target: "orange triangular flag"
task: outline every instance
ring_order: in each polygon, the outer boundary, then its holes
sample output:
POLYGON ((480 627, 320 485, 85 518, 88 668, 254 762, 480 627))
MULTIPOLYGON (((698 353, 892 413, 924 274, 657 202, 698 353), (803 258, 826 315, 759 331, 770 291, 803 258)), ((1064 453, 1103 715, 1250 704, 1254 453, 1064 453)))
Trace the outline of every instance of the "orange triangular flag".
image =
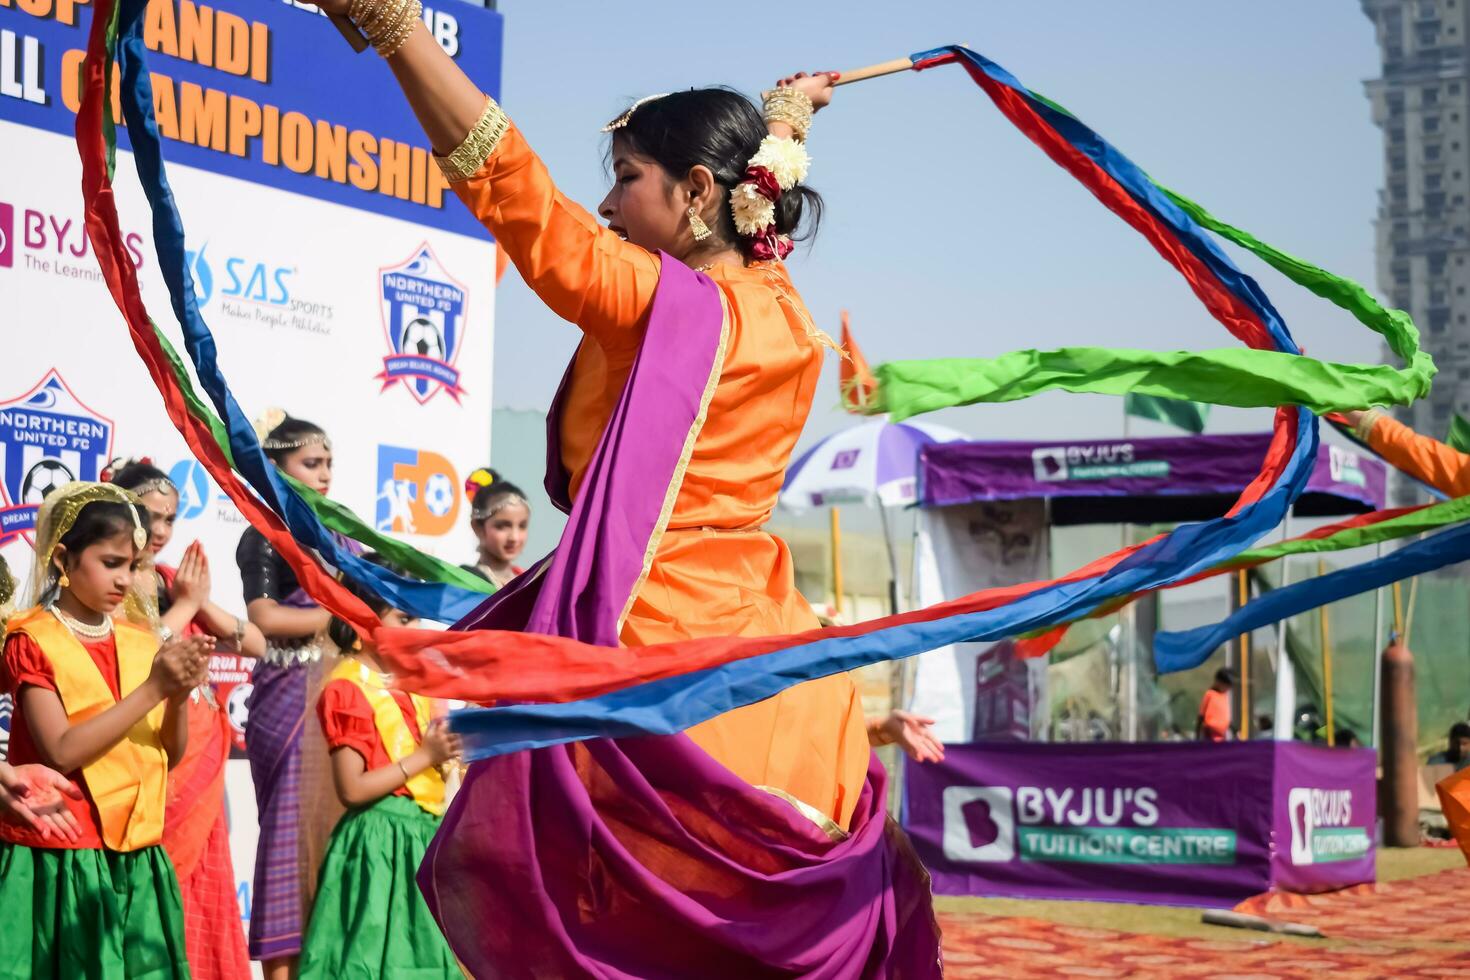
POLYGON ((865 414, 865 410, 873 401, 878 385, 851 333, 848 312, 844 310, 841 315, 841 343, 844 355, 839 367, 839 380, 842 404, 845 411, 852 414, 865 414))
POLYGON ((1470 768, 1465 768, 1439 782, 1436 787, 1444 815, 1451 831, 1467 860, 1470 864, 1470 768))
POLYGON ((496 248, 496 283, 498 285, 504 275, 506 270, 510 264, 508 254, 505 249, 497 245, 496 248))

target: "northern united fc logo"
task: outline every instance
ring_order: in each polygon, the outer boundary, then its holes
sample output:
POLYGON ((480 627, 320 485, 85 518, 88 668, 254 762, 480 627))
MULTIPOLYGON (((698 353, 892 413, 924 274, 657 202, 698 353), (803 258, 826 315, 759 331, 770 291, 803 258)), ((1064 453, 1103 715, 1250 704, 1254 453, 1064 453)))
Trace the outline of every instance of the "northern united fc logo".
POLYGON ((51 491, 73 480, 96 481, 112 454, 114 423, 82 404, 53 368, 30 392, 0 404, 0 492, 4 506, 0 508, 0 545, 24 534, 30 541, 40 504, 51 491))
POLYGON ((383 392, 400 382, 421 405, 443 389, 457 402, 463 393, 458 370, 454 366, 460 350, 466 323, 467 293, 463 286, 449 276, 426 241, 404 263, 379 270, 379 295, 382 320, 391 353, 383 359, 383 370, 376 378, 383 382, 383 392))

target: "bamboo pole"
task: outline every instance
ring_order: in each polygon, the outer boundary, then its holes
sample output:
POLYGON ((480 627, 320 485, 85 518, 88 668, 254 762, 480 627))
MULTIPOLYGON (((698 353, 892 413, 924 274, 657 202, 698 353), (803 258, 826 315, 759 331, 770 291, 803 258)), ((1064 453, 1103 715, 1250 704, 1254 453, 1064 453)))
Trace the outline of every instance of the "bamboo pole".
MULTIPOLYGON (((1320 623, 1320 636, 1325 707, 1325 721, 1327 733, 1327 743, 1329 747, 1335 747, 1335 734, 1333 700, 1333 681, 1328 604, 1319 607, 1320 623)), ((1325 575, 1325 561, 1319 558, 1318 563, 1318 577, 1325 575)))
POLYGON ((832 581, 834 598, 833 605, 835 615, 841 617, 843 610, 843 592, 841 546, 840 516, 838 507, 834 506, 830 510, 830 524, 832 575, 832 581))
MULTIPOLYGON (((1240 696, 1241 714, 1239 726, 1239 739, 1244 741, 1250 738, 1250 698, 1249 677, 1250 655, 1250 636, 1248 631, 1240 635, 1239 642, 1241 656, 1240 671, 1240 696)), ((1249 603, 1249 581, 1247 569, 1243 568, 1238 571, 1238 586, 1239 604, 1242 608, 1249 603)))
POLYGON ((1393 619, 1394 625, 1394 632, 1398 641, 1402 643, 1403 633, 1403 613, 1401 581, 1395 581, 1392 585, 1393 619))
POLYGON ((912 58, 907 56, 851 70, 840 72, 838 80, 833 84, 838 86, 882 76, 904 72, 912 69, 914 65, 912 58))

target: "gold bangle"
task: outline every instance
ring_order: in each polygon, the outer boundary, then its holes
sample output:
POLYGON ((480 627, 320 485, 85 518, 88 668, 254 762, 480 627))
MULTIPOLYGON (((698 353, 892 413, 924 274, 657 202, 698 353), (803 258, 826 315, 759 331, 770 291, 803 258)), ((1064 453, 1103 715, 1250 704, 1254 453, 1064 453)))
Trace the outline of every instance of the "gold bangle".
POLYGON ((1378 407, 1373 407, 1364 412, 1355 426, 1355 433, 1362 442, 1368 442, 1375 426, 1384 413, 1378 407))
POLYGON ((410 38, 422 14, 422 0, 410 0, 404 6, 396 23, 375 46, 379 55, 386 60, 396 54, 410 38))
POLYGON ((509 126, 509 120, 494 99, 487 96, 485 109, 462 143, 446 156, 435 155, 434 160, 450 183, 468 179, 478 171, 495 150, 509 126))
POLYGON ((768 123, 782 123, 791 127, 795 138, 804 142, 809 131, 815 109, 810 98, 806 93, 791 87, 783 87, 775 90, 767 95, 764 101, 763 119, 768 123))
POLYGON ((409 773, 401 760, 396 760, 396 764, 403 775, 405 785, 410 781, 411 777, 409 773))

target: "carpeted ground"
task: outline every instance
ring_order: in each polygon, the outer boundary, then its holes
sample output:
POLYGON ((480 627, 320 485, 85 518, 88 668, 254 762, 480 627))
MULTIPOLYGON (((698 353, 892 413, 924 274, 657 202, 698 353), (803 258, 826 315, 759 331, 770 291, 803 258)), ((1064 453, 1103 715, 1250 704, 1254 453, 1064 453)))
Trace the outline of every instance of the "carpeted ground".
POLYGON ((1319 940, 1289 939, 1201 924, 1197 910, 1059 902, 1018 902, 976 899, 941 899, 937 902, 944 939, 947 978, 1017 977, 1163 977, 1260 978, 1321 978, 1330 971, 1333 980, 1386 977, 1470 977, 1470 869, 1442 858, 1407 852, 1388 856, 1389 865, 1380 871, 1381 884, 1323 896, 1262 896, 1242 904, 1239 911, 1316 926, 1327 938, 1319 940), (1393 864, 1412 875, 1401 878, 1393 864))

